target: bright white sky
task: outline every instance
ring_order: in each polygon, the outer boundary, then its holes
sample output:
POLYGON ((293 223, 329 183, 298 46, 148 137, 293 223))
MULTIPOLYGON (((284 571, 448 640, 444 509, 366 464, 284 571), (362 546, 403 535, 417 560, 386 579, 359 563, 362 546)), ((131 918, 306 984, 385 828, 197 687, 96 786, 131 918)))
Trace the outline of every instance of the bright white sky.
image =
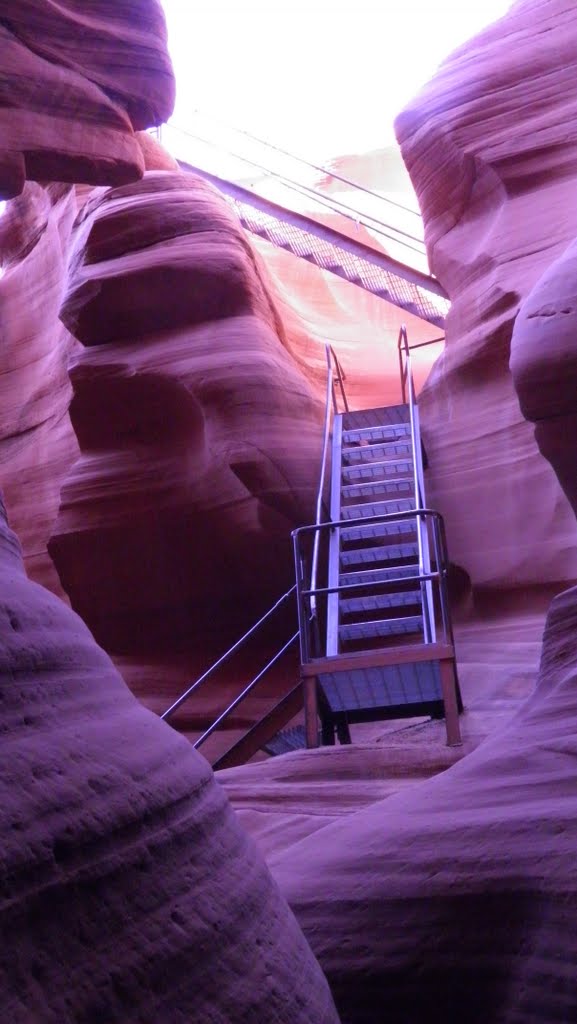
POLYGON ((194 0, 162 0, 169 26, 169 44, 177 79, 177 107, 173 121, 183 128, 192 122, 194 109, 218 117, 310 159, 326 160, 333 156, 381 148, 393 141, 393 118, 452 50, 507 11, 512 0, 291 0, 194 0))

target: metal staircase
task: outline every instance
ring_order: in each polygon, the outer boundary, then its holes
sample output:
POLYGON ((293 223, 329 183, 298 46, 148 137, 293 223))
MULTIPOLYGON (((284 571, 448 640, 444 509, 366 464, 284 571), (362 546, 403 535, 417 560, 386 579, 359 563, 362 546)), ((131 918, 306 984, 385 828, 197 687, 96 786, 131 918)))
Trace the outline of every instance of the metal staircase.
POLYGON ((419 420, 406 329, 401 329, 398 342, 403 402, 399 406, 335 414, 333 423, 330 522, 296 530, 294 537, 300 619, 302 673, 307 691, 307 746, 315 745, 320 714, 322 742, 333 743, 335 731, 342 742, 350 742, 349 724, 385 719, 426 715, 446 718, 448 743, 460 743, 458 712, 462 709, 456 670, 446 579, 448 563, 442 520, 438 513, 426 508, 419 420), (317 549, 323 535, 328 535, 327 587, 319 587, 316 566, 312 564, 309 577, 302 543, 312 532, 317 549), (318 603, 325 600, 324 617, 318 603), (325 644, 318 642, 324 628, 325 644))
POLYGON ((296 584, 228 651, 162 715, 168 720, 264 623, 296 593, 299 628, 266 665, 194 743, 197 749, 226 723, 275 664, 300 640, 301 679, 230 748, 213 759, 214 768, 230 767, 250 759, 260 748, 275 754, 305 746, 351 741, 350 725, 378 720, 426 715, 445 719, 448 744, 460 744, 459 714, 462 706, 458 683, 447 587, 448 557, 442 516, 425 505, 423 454, 407 333, 403 326, 398 341, 402 402, 399 406, 350 412, 343 385, 344 375, 334 352, 327 344, 327 396, 324 435, 315 524, 294 531, 296 584), (330 454, 330 513, 325 522, 325 488, 330 454), (305 726, 282 731, 302 709, 304 701, 305 726))

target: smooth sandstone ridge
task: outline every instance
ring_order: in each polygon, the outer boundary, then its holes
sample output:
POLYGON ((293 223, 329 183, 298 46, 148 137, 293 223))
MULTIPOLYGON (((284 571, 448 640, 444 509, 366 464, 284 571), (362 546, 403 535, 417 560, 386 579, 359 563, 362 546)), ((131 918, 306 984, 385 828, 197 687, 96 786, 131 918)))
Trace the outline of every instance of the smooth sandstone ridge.
POLYGON ((574 517, 549 465, 539 454, 531 432, 520 411, 508 366, 513 325, 520 304, 546 269, 577 235, 577 205, 575 201, 575 163, 577 155, 577 96, 573 87, 577 66, 577 10, 568 0, 522 0, 504 17, 452 55, 434 78, 397 118, 397 134, 423 210, 431 267, 453 300, 446 326, 446 346, 421 397, 421 414, 429 462, 427 499, 445 515, 452 559, 467 571, 474 585, 501 588, 577 579, 577 533, 574 517))
POLYGON ((577 947, 576 912, 577 791, 573 780, 577 753, 577 592, 574 588, 555 599, 547 620, 539 680, 534 694, 510 724, 448 771, 325 828, 269 859, 269 864, 295 912, 329 980, 343 1022, 347 1024, 406 1024, 433 1024, 443 1019, 475 1024, 545 1024, 576 1019, 577 1010, 574 965, 577 947))
POLYGON ((62 589, 55 568, 47 552, 47 542, 58 511, 62 481, 78 454, 78 445, 67 413, 72 393, 66 366, 77 344, 57 317, 67 279, 67 259, 72 227, 76 213, 76 201, 73 187, 60 185, 42 186, 29 182, 20 196, 10 202, 0 220, 0 295, 2 350, 2 373, 0 377, 0 482, 13 527, 22 545, 27 572, 37 581, 62 595, 62 589))
POLYGON ((523 412, 527 418, 535 423, 535 436, 541 452, 551 463, 571 504, 577 509, 577 477, 575 471, 575 455, 577 444, 577 239, 545 272, 522 304, 515 325, 511 347, 511 368, 523 412))
MULTIPOLYGON (((577 412, 573 386, 577 375, 573 324, 577 297, 575 173, 575 98, 567 83, 576 66, 577 14, 573 4, 535 1, 516 4, 509 15, 456 54, 399 120, 399 134, 424 208, 434 268, 454 301, 447 328, 447 348, 422 403, 431 466, 446 452, 447 474, 437 476, 437 500, 449 519, 451 547, 476 583, 499 585, 575 578, 575 520, 558 482, 577 511, 574 463, 577 412), (536 439, 552 468, 541 458, 516 403, 515 386, 523 413, 536 423, 536 439), (464 521, 456 537, 450 523, 460 514, 464 521)), ((576 1019, 577 1007, 574 966, 577 951, 576 910, 577 792, 574 783, 577 743, 577 588, 555 597, 546 624, 536 690, 509 723, 448 771, 317 831, 279 851, 269 850, 269 861, 331 983, 342 1020, 348 1024, 458 1020, 471 1024, 545 1024, 576 1019)))
POLYGON ((61 318, 80 344, 70 367, 74 394, 69 413, 82 451, 63 486, 60 512, 49 548, 70 601, 109 651, 126 654, 189 651, 212 635, 245 628, 293 582, 291 529, 313 518, 322 438, 322 406, 302 368, 289 350, 284 329, 257 259, 227 202, 207 182, 181 173, 149 172, 140 183, 94 193, 78 218, 61 318))
POLYGON ((17 539, 7 526, 3 509, 0 518, 0 730, 3 734, 0 767, 0 1016, 13 1024, 78 1024, 82 1022, 242 1024, 338 1024, 328 987, 297 925, 250 840, 246 838, 204 759, 181 737, 138 703, 80 619, 59 599, 25 577, 17 539))
POLYGON ((137 5, 126 0, 91 0, 89 6, 81 0, 6 0, 0 6, 0 47, 2 55, 0 89, 3 99, 0 110, 0 200, 17 196, 27 180, 120 184, 141 177, 144 167, 141 151, 133 132, 168 120, 174 104, 174 79, 167 51, 164 17, 159 0, 139 0, 137 5))

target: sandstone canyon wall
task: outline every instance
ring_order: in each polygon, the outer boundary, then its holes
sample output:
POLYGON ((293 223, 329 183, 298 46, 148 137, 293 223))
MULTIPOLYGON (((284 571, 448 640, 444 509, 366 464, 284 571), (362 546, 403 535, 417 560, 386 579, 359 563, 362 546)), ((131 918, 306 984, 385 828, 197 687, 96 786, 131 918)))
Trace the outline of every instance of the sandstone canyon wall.
POLYGON ((430 466, 428 498, 446 516, 451 555, 478 586, 507 587, 577 579, 577 534, 573 515, 548 464, 538 454, 530 426, 522 419, 508 367, 512 327, 521 302, 543 271, 577 234, 577 204, 575 198, 576 100, 573 84, 576 71, 577 25, 574 6, 565 0, 521 1, 502 19, 448 59, 435 78, 397 119, 397 134, 423 210, 431 267, 453 300, 446 326, 447 343, 422 396, 422 416, 430 466))
MULTIPOLYGON (((228 1021, 337 1024, 329 990, 294 919, 252 845, 243 835, 205 761, 182 739, 135 700, 82 621, 58 598, 26 577, 18 542, 8 526, 3 505, 0 509, 0 713, 3 750, 0 765, 0 1008, 2 1019, 15 1022, 133 1022, 228 1021)), ((0 444, 1 477, 27 544, 31 570, 53 584, 42 551, 63 475, 79 453, 66 411, 70 395, 66 364, 79 345, 55 317, 64 292, 76 198, 74 191, 60 185, 25 185, 24 178, 114 184, 140 178, 145 163, 134 131, 170 113, 173 89, 160 6, 148 0, 114 6, 95 0, 90 4, 26 1, 0 4, 4 98, 0 193, 13 199, 0 225, 3 386, 0 444)), ((135 423, 130 387, 123 411, 124 386, 135 367, 115 370, 105 358, 100 378, 111 377, 108 435, 105 416, 99 442, 105 452, 116 424, 128 451, 114 449, 112 458, 136 462, 152 423, 135 423)), ((160 449, 176 426, 196 438, 200 419, 182 387, 144 372, 143 393, 155 412, 174 413, 151 439, 160 449), (162 405, 167 389, 174 403, 162 405)), ((89 387, 80 434, 82 441, 95 438, 89 387)), ((95 250, 114 250, 114 239, 96 233, 95 250)))
POLYGON ((204 759, 182 738, 136 701, 80 619, 58 598, 26 578, 16 537, 7 527, 3 508, 0 514, 0 705, 3 748, 0 770, 0 1008, 3 1020, 16 1024, 104 1021, 145 1024, 197 1021, 297 1024, 337 1024, 328 988, 296 924, 250 841, 245 837, 204 759))
POLYGON ((44 188, 29 182, 21 196, 9 203, 4 216, 0 218, 0 299, 2 342, 2 397, 0 421, 0 480, 13 525, 17 531, 25 552, 27 569, 33 578, 62 594, 58 577, 45 547, 58 511, 62 481, 72 461, 77 457, 78 447, 68 414, 71 392, 68 374, 68 361, 76 344, 58 318, 67 276, 67 258, 76 207, 74 191, 68 186, 52 185, 44 188))
POLYGON ((108 650, 128 654, 190 650, 216 631, 220 643, 254 619, 292 580, 291 528, 312 519, 319 467, 323 409, 303 370, 288 351, 284 330, 254 254, 229 207, 212 187, 191 175, 151 172, 138 184, 93 193, 78 220, 61 318, 80 343, 70 371, 74 392, 70 413, 82 453, 63 488, 61 512, 49 548, 71 602, 108 650))
MULTIPOLYGON (((573 449, 577 439, 574 391, 577 270, 573 240, 577 232, 574 157, 577 135, 574 93, 568 82, 577 74, 577 11, 563 0, 524 0, 499 22, 453 56, 398 121, 399 135, 424 208, 433 267, 453 298, 445 351, 422 403, 433 459, 445 460, 445 473, 437 474, 437 498, 448 518, 452 550, 478 584, 505 585, 571 579, 575 568, 574 519, 549 466, 537 452, 530 425, 521 421, 508 368, 510 358, 523 412, 536 422, 536 439, 577 512, 573 449)), ((268 858, 332 983, 342 1020, 350 1024, 450 1020, 512 1024, 574 1020, 577 1008, 573 963, 577 952, 575 862, 577 827, 574 768, 577 751, 577 589, 556 596, 548 615, 537 687, 517 716, 449 771, 312 834, 268 858)))
POLYGON ((0 7, 1 84, 3 99, 0 121, 0 200, 20 194, 26 180, 78 182, 117 184, 139 178, 144 168, 142 153, 133 131, 162 123, 171 115, 174 99, 174 80, 166 46, 166 31, 162 9, 158 0, 140 0, 137 5, 123 1, 111 5, 109 0, 92 0, 89 5, 73 0, 56 4, 43 0, 2 0, 0 7))

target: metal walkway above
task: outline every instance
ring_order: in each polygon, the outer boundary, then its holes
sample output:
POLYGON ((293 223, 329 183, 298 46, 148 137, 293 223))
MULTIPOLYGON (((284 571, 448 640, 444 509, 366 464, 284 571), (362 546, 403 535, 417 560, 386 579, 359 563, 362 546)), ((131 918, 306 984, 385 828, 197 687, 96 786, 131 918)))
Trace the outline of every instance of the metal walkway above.
POLYGON ((236 211, 243 226, 247 231, 294 255, 363 289, 413 315, 442 328, 450 304, 445 291, 436 279, 392 258, 383 251, 360 242, 307 216, 297 213, 266 199, 252 191, 180 160, 182 169, 207 180, 226 196, 236 211))

